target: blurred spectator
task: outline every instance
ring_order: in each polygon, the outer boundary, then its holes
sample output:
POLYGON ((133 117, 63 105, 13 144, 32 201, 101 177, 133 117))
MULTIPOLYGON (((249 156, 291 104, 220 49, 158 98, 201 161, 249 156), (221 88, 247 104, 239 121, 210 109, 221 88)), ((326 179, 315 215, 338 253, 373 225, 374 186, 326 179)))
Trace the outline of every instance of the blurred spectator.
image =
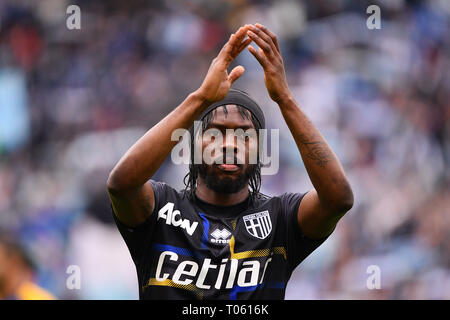
POLYGON ((34 267, 28 254, 15 242, 0 234, 0 299, 17 300, 50 300, 55 299, 53 295, 46 290, 38 286, 33 280, 34 267))

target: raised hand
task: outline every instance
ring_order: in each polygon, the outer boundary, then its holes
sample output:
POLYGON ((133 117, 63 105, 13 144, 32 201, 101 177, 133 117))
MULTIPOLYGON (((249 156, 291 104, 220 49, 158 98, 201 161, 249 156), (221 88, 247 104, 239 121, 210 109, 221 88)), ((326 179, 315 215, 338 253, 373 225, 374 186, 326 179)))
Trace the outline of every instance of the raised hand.
POLYGON ((237 32, 231 35, 228 41, 223 47, 216 58, 212 62, 205 78, 201 86, 198 90, 199 94, 210 104, 216 101, 222 100, 226 96, 234 81, 238 79, 243 74, 245 70, 243 66, 236 66, 229 74, 227 69, 232 61, 253 41, 249 38, 244 40, 250 25, 246 25, 237 29, 237 32))
POLYGON ((254 41, 260 48, 258 51, 250 45, 248 49, 259 62, 263 68, 264 72, 264 79, 270 98, 279 104, 282 100, 282 99, 290 95, 290 91, 287 83, 283 61, 281 53, 276 35, 261 24, 258 23, 254 25, 250 25, 247 33, 250 39, 254 41))

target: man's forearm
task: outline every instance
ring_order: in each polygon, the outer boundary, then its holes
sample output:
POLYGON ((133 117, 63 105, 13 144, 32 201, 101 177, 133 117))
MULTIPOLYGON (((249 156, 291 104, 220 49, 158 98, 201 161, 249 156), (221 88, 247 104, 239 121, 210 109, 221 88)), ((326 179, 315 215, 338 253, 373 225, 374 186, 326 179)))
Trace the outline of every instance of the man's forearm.
POLYGON ((107 184, 113 189, 130 189, 138 187, 146 183, 155 173, 162 164, 178 141, 171 141, 172 132, 179 128, 188 129, 193 123, 209 105, 197 91, 188 96, 181 104, 168 115, 148 131, 130 148, 120 160, 112 171, 107 184))
POLYGON ((230 64, 246 46, 250 43, 250 39, 244 39, 249 26, 247 25, 238 29, 236 33, 232 34, 217 56, 212 62, 205 78, 200 88, 186 98, 178 107, 151 129, 129 149, 116 166, 111 173, 107 183, 109 189, 130 189, 137 188, 145 184, 153 175, 161 165, 177 142, 170 139, 175 129, 188 129, 193 123, 209 105, 224 98, 234 82, 243 74, 244 70, 243 66, 236 66, 229 74, 227 70, 230 64))
POLYGON ((321 204, 325 207, 333 211, 346 211, 353 201, 353 195, 341 164, 336 156, 322 135, 299 107, 292 96, 287 96, 278 103, 283 116, 293 136, 302 158, 311 181, 318 194, 321 204))

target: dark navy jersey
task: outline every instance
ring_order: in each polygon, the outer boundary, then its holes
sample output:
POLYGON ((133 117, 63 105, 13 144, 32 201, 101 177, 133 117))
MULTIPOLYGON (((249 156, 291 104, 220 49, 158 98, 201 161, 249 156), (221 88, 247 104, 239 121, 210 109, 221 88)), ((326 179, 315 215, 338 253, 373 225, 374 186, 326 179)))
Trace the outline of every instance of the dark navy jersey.
POLYGON ((327 238, 315 240, 306 238, 302 233, 297 222, 297 211, 304 194, 294 193, 285 193, 279 196, 268 197, 261 194, 254 202, 249 199, 238 205, 226 207, 210 205, 196 198, 191 198, 163 183, 150 180, 155 196, 155 208, 149 218, 140 226, 133 228, 126 227, 114 216, 118 228, 128 247, 137 270, 140 299, 284 299, 286 285, 294 269, 327 238))

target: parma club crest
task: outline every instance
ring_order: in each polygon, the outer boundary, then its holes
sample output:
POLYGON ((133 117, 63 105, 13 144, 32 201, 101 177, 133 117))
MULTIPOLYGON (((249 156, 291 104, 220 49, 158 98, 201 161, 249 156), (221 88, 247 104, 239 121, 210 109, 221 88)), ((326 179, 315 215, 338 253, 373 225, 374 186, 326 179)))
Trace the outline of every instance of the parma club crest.
POLYGON ((261 212, 250 214, 243 217, 244 223, 248 232, 253 236, 260 239, 265 239, 270 233, 272 229, 272 225, 270 217, 269 211, 266 210, 261 212))

